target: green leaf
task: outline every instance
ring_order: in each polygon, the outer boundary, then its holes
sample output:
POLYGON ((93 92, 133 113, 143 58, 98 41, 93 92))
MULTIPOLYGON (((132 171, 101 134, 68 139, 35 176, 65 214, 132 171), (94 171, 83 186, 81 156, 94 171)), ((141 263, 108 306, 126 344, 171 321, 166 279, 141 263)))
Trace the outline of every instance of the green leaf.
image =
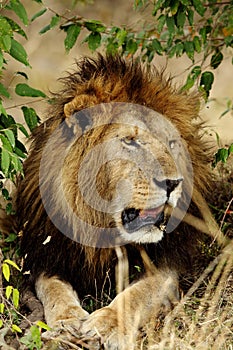
POLYGON ((194 45, 192 41, 185 41, 184 44, 184 50, 189 58, 193 61, 194 59, 194 45))
POLYGON ((194 20, 194 11, 190 9, 187 10, 187 15, 190 26, 193 26, 194 20))
POLYGON ((199 37, 197 36, 196 35, 193 39, 193 42, 195 50, 197 53, 201 53, 201 41, 199 37))
POLYGON ((41 321, 37 321, 36 324, 39 328, 46 330, 51 330, 51 329, 48 325, 41 321))
POLYGON ((0 303, 0 313, 3 314, 4 313, 4 309, 5 307, 4 303, 0 303))
POLYGON ((195 80, 194 82, 193 76, 192 78, 189 74, 188 76, 185 84, 181 89, 181 91, 185 91, 188 90, 193 87, 195 80))
POLYGON ((203 1, 199 0, 191 0, 193 1, 193 5, 195 9, 200 16, 204 16, 206 10, 204 6, 203 5, 203 1))
POLYGON ((25 106, 23 106, 22 109, 26 123, 30 130, 31 131, 38 126, 39 119, 36 112, 33 108, 29 108, 25 106))
POLYGON ((204 28, 201 28, 199 32, 201 36, 203 44, 205 44, 207 40, 207 27, 202 27, 204 28))
POLYGON ((163 7, 163 5, 165 2, 165 0, 159 0, 154 3, 153 13, 152 11, 152 16, 156 16, 158 10, 163 7))
POLYGON ((120 46, 123 45, 127 36, 127 31, 124 29, 120 29, 117 33, 116 37, 118 42, 119 47, 120 46))
POLYGON ((216 154, 215 153, 215 158, 213 162, 213 164, 214 168, 217 164, 217 163, 221 161, 221 162, 226 163, 227 160, 229 156, 228 149, 224 148, 219 148, 216 154))
POLYGON ((0 99, 0 111, 1 117, 6 116, 7 116, 7 113, 5 109, 2 104, 2 102, 0 99))
POLYGON ((97 33, 103 32, 107 29, 106 28, 100 21, 96 20, 89 20, 87 21, 84 22, 85 29, 86 27, 89 31, 94 32, 99 32, 97 33))
POLYGON ((16 155, 17 155, 22 158, 26 158, 26 153, 23 152, 20 148, 16 147, 14 151, 16 155))
POLYGON ((52 17, 50 23, 40 30, 39 34, 43 34, 55 27, 59 22, 61 18, 59 15, 56 15, 52 17))
POLYGON ((17 238, 17 234, 11 233, 5 238, 5 242, 10 243, 15 242, 17 238))
POLYGON ((223 55, 222 52, 221 52, 218 50, 217 49, 215 53, 211 58, 211 63, 210 63, 212 68, 216 69, 221 63, 223 59, 223 55))
POLYGON ((13 149, 15 146, 15 136, 12 130, 8 129, 5 129, 4 132, 10 143, 13 149))
POLYGON ((26 40, 27 38, 27 36, 25 32, 15 21, 10 18, 6 18, 11 27, 13 31, 19 34, 25 38, 26 40))
POLYGON ((183 42, 180 42, 176 44, 175 47, 175 52, 177 57, 183 56, 182 55, 184 50, 184 46, 183 42))
POLYGON ((190 5, 190 0, 181 0, 180 2, 184 5, 186 6, 190 5))
POLYGON ((67 30, 67 34, 65 39, 64 41, 65 49, 68 53, 74 45, 79 35, 81 30, 81 26, 79 25, 73 24, 69 26, 67 30))
POLYGON ((18 123, 16 124, 19 130, 27 137, 29 137, 29 135, 27 131, 23 125, 18 123))
POLYGON ((20 339, 20 342, 25 345, 26 345, 27 349, 32 350, 37 349, 35 350, 39 350, 42 348, 42 344, 40 330, 37 326, 34 325, 30 327, 30 332, 29 332, 24 336, 20 339))
POLYGON ((16 140, 16 146, 14 151, 15 153, 16 154, 23 158, 25 158, 25 156, 27 153, 27 151, 23 143, 21 142, 17 139, 16 140), (21 151, 22 155, 19 153, 20 154, 16 153, 19 151, 17 150, 21 151))
POLYGON ((59 22, 61 18, 60 16, 56 14, 56 15, 52 17, 50 24, 51 29, 55 27, 59 22))
POLYGON ((192 69, 191 74, 195 80, 196 79, 198 78, 198 77, 201 73, 201 66, 196 66, 192 69))
POLYGON ((8 98, 10 97, 10 94, 9 93, 2 83, 0 83, 0 95, 4 96, 8 98))
POLYGON ((19 293, 18 289, 14 288, 13 290, 12 301, 13 299, 13 304, 15 308, 18 308, 19 304, 19 293))
POLYGON ((9 151, 4 148, 5 147, 2 147, 1 152, 1 166, 2 172, 6 175, 8 174, 10 163, 10 158, 9 151))
POLYGON ((131 54, 133 54, 137 51, 138 47, 138 45, 136 41, 131 38, 127 41, 126 46, 126 51, 131 54))
POLYGON ((50 24, 47 25, 40 30, 39 33, 39 34, 43 34, 50 30, 51 28, 50 24))
POLYGON ((28 25, 28 17, 25 9, 21 2, 18 0, 11 0, 8 6, 8 8, 12 9, 15 13, 26 26, 28 25))
MULTIPOLYGON (((7 282, 9 282, 10 276, 10 269, 8 264, 4 263, 2 265, 2 271, 3 275, 7 282)), ((6 291, 6 296, 8 300, 10 295, 11 293, 11 291, 8 297, 7 289, 6 291)), ((10 287, 9 285, 8 287, 10 287)))
POLYGON ((228 158, 228 149, 223 148, 218 150, 219 151, 220 159, 223 163, 227 163, 226 162, 228 158))
POLYGON ((186 17, 186 15, 184 11, 180 10, 179 10, 177 14, 177 18, 176 16, 177 21, 177 25, 179 28, 183 28, 185 23, 186 17))
POLYGON ((208 97, 214 80, 214 76, 212 72, 206 71, 208 72, 204 72, 201 76, 200 85, 204 90, 206 92, 206 96, 208 97))
POLYGON ((163 49, 160 42, 159 43, 158 39, 153 39, 151 45, 153 49, 154 50, 160 55, 164 54, 163 53, 163 49))
POLYGON ((157 23, 157 27, 158 33, 161 33, 165 24, 166 20, 166 16, 163 14, 161 15, 160 15, 157 21, 158 25, 157 23))
POLYGON ((3 58, 3 54, 0 50, 0 71, 3 67, 4 59, 3 58))
POLYGON ((168 28, 169 33, 174 33, 175 29, 175 24, 174 17, 171 17, 167 15, 166 19, 166 23, 168 28))
POLYGON ((9 299, 11 295, 13 288, 13 287, 8 285, 6 288, 6 292, 5 292, 7 300, 8 299, 9 299))
POLYGON ((36 13, 31 17, 31 22, 32 22, 36 19, 40 17, 45 13, 48 11, 46 10, 48 9, 44 8, 42 9, 36 13))
POLYGON ((21 271, 21 270, 17 264, 13 261, 9 259, 5 259, 4 262, 4 263, 8 263, 7 264, 12 266, 19 271, 21 271))
POLYGON ((2 146, 9 152, 12 152, 13 150, 11 145, 7 137, 6 137, 2 134, 0 134, 0 138, 2 142, 2 146))
POLYGON ((178 0, 174 0, 170 3, 170 7, 171 13, 173 16, 177 13, 180 1, 178 0))
POLYGON ((88 44, 88 46, 91 51, 95 51, 100 45, 101 43, 101 37, 100 33, 96 32, 92 32, 87 38, 88 44))
POLYGON ((106 51, 109 55, 110 52, 110 54, 114 54, 117 53, 118 45, 116 42, 115 43, 113 38, 108 38, 107 42, 108 42, 106 47, 106 51))
POLYGON ((16 124, 14 118, 10 115, 3 115, 5 116, 1 116, 0 121, 0 122, 4 128, 9 128, 15 125, 16 124))
POLYGON ((13 35, 13 31, 9 23, 8 22, 7 18, 6 18, 2 16, 0 16, 0 37, 4 36, 5 35, 9 35, 11 38, 13 35))
POLYGON ((10 52, 9 52, 11 56, 20 62, 27 66, 29 66, 29 64, 27 54, 25 50, 21 44, 17 41, 13 39, 11 39, 11 47, 10 52))
POLYGON ((7 204, 5 208, 6 214, 9 215, 13 214, 14 211, 13 210, 12 203, 10 202, 8 203, 7 204))
POLYGON ((2 189, 2 194, 4 198, 4 199, 9 200, 10 196, 9 198, 9 193, 7 189, 5 188, 2 189))
POLYGON ((226 47, 231 46, 233 45, 233 35, 231 35, 226 37, 225 36, 224 41, 226 45, 226 47))
POLYGON ((14 331, 18 333, 22 333, 22 331, 20 327, 14 324, 13 323, 11 329, 12 327, 12 331, 14 331))
POLYGON ((233 153, 233 142, 228 149, 228 154, 231 155, 229 154, 233 153))
POLYGON ((12 40, 10 36, 11 35, 3 35, 0 39, 0 48, 4 51, 9 52, 11 48, 11 40, 12 40))
POLYGON ((176 52, 176 46, 174 46, 170 48, 168 52, 168 57, 170 58, 174 56, 176 52))
POLYGON ((40 90, 35 89, 31 87, 27 84, 23 83, 19 83, 18 85, 17 83, 15 90, 16 94, 20 96, 37 97, 46 97, 46 95, 40 90))
POLYGON ((192 70, 188 76, 185 84, 181 89, 181 91, 185 91, 188 90, 193 87, 194 84, 197 78, 200 76, 201 72, 201 67, 199 66, 195 66, 192 70))

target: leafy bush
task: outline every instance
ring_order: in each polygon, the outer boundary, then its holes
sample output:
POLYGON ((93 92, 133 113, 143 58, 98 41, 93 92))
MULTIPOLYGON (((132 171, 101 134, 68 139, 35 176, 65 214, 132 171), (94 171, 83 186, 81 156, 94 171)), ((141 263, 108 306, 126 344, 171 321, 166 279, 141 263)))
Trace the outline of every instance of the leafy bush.
MULTIPOLYGON (((57 26, 67 34, 64 43, 66 51, 69 52, 75 44, 78 37, 82 31, 88 33, 84 40, 91 51, 95 51, 103 45, 108 53, 114 53, 119 52, 123 55, 140 55, 143 61, 151 62, 156 55, 166 55, 168 58, 179 57, 185 54, 192 62, 186 83, 182 90, 187 90, 191 88, 198 79, 199 89, 204 92, 207 100, 214 80, 214 74, 205 68, 207 63, 211 68, 215 69, 219 67, 224 58, 224 49, 233 46, 233 22, 232 3, 229 1, 224 2, 193 0, 159 0, 154 3, 148 0, 134 0, 134 11, 141 11, 146 7, 151 10, 151 18, 144 23, 144 28, 142 29, 114 26, 108 27, 101 21, 85 19, 79 16, 73 16, 69 18, 53 11, 50 23, 41 29, 40 33, 43 34, 57 26)), ((45 7, 37 13, 34 18, 41 16, 50 9, 45 7)))

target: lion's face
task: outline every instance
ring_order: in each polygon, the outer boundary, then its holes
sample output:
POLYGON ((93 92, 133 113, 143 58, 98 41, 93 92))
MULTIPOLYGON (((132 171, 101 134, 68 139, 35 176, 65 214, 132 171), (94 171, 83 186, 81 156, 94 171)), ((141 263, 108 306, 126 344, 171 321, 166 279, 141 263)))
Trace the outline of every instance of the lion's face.
MULTIPOLYGON (((110 105, 106 104, 100 107, 97 114, 89 110, 84 131, 73 149, 85 148, 85 151, 78 163, 78 185, 82 198, 86 204, 109 218, 112 226, 116 226, 123 240, 132 242, 145 243, 157 242, 161 239, 172 211, 176 207, 182 192, 183 174, 180 160, 183 159, 181 141, 177 130, 161 115, 144 107, 130 104, 116 104, 110 105), (79 140, 83 142, 82 147, 79 140)), ((78 112, 75 119, 80 120, 78 112)), ((85 113, 82 110, 82 121, 85 113)), ((95 226, 100 225, 96 221, 95 226)))
MULTIPOLYGON (((176 129, 160 114, 143 106, 123 103, 112 103, 99 105, 80 112, 73 112, 66 122, 73 132, 69 147, 62 141, 66 154, 57 143, 63 139, 61 135, 56 137, 52 143, 53 147, 59 154, 56 167, 60 169, 62 175, 54 175, 55 182, 47 185, 45 191, 49 203, 51 197, 49 191, 53 191, 56 196, 55 200, 61 207, 61 211, 66 214, 67 224, 63 221, 64 229, 59 227, 67 235, 67 227, 72 226, 72 232, 76 234, 75 239, 91 246, 106 240, 106 235, 116 237, 119 244, 130 242, 141 243, 154 243, 159 241, 167 229, 167 225, 182 195, 185 176, 187 171, 185 161, 186 154, 183 147, 182 141, 176 129), (56 190, 51 189, 54 185, 56 190)), ((51 147, 48 147, 48 158, 51 159, 51 147)), ((102 246, 110 246, 104 242, 102 246)))
POLYGON ((179 141, 173 138, 168 138, 167 144, 157 138, 146 125, 130 125, 121 123, 112 125, 105 134, 106 139, 112 141, 106 141, 107 149, 104 150, 110 160, 101 168, 97 178, 97 190, 99 188, 100 195, 103 197, 108 193, 109 205, 114 220, 122 238, 126 241, 131 241, 141 243, 157 242, 161 239, 166 228, 166 225, 173 208, 176 206, 182 192, 182 185, 183 177, 176 165, 176 161, 179 150, 179 141))
MULTIPOLYGON (((120 210, 113 211, 113 216, 117 226, 123 238, 128 241, 140 242, 156 242, 161 239, 170 213, 170 209, 176 206, 182 190, 182 175, 178 173, 172 157, 163 144, 147 132, 140 132, 136 126, 133 130, 129 130, 128 134, 118 134, 119 152, 128 161, 114 160, 108 164, 108 174, 112 174, 111 180, 111 187, 116 189, 115 193, 116 203, 120 210), (119 176, 117 179, 115 175, 118 168, 122 170, 117 172, 119 176)), ((175 141, 170 146, 175 147, 175 141)))

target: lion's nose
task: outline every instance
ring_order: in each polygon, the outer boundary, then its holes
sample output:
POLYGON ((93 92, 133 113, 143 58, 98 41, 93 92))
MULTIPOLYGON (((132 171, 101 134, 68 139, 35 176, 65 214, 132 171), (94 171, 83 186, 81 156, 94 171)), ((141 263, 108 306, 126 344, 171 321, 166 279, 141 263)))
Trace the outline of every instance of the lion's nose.
POLYGON ((173 179, 158 180, 155 178, 153 178, 154 183, 160 188, 161 188, 167 191, 167 197, 171 196, 170 195, 179 184, 179 183, 183 181, 183 179, 182 178, 173 180, 173 179))

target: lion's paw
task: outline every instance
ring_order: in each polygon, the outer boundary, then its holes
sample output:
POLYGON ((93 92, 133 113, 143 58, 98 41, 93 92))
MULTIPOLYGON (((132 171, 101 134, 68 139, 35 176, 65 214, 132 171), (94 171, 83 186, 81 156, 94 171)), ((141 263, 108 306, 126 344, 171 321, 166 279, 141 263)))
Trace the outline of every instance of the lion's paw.
POLYGON ((95 349, 99 349, 99 344, 103 345, 104 349, 111 350, 129 350, 131 349, 129 336, 126 334, 124 325, 121 325, 117 317, 117 312, 109 307, 105 307, 92 313, 83 323, 80 330, 83 335, 89 337, 98 337, 98 346, 97 343, 95 349))
POLYGON ((82 322, 76 318, 70 318, 68 319, 60 320, 56 322, 51 330, 49 330, 42 334, 42 338, 44 345, 43 349, 48 350, 52 349, 59 350, 66 350, 68 345, 72 347, 77 345, 78 348, 87 349, 100 349, 100 340, 98 336, 91 336, 83 335, 80 330, 82 322))
POLYGON ((75 335, 80 334, 81 321, 79 319, 75 318, 71 318, 67 319, 56 321, 56 322, 52 328, 44 333, 43 332, 42 339, 45 340, 50 340, 51 338, 55 338, 60 337, 70 339, 75 335))

